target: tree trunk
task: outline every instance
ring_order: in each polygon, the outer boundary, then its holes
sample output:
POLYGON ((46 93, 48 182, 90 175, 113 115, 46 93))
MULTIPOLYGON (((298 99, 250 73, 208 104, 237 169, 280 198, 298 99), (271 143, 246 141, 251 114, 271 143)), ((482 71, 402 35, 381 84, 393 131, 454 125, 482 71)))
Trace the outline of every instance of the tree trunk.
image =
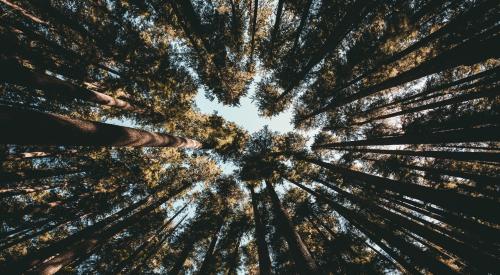
MULTIPOLYGON (((50 258, 55 255, 60 255, 64 252, 66 248, 78 243, 92 236, 96 232, 101 232, 104 228, 130 213, 145 204, 151 201, 151 197, 148 197, 126 207, 114 214, 80 231, 54 243, 50 245, 31 252, 21 258, 12 262, 6 262, 0 268, 10 274, 17 274, 25 272, 30 269, 34 268, 43 263, 45 260, 50 258)), ((75 254, 70 257, 74 258, 75 254)))
MULTIPOLYGON (((126 259, 122 261, 113 269, 109 271, 109 274, 118 274, 126 267, 131 265, 135 261, 139 258, 139 254, 145 251, 148 247, 152 246, 151 242, 156 238, 158 238, 162 232, 166 229, 179 214, 185 210, 188 205, 188 203, 178 211, 159 228, 155 232, 154 234, 144 240, 141 245, 134 250, 126 259)), ((162 238, 157 242, 160 243, 164 239, 162 238)))
POLYGON ((274 214, 277 221, 278 232, 285 238, 289 247, 289 250, 295 263, 296 268, 300 274, 319 274, 319 269, 314 260, 303 242, 301 238, 295 230, 293 225, 286 210, 282 205, 272 185, 266 180, 266 188, 269 194, 273 207, 274 214))
MULTIPOLYGON (((448 143, 477 142, 500 141, 500 126, 487 126, 478 128, 454 130, 439 132, 434 132, 414 133, 388 137, 376 137, 364 140, 349 141, 332 143, 315 146, 312 149, 325 148, 337 148, 351 146, 391 145, 416 144, 431 144, 448 143)), ((498 157, 490 156, 489 159, 498 160, 498 157)))
MULTIPOLYGON (((170 236, 174 233, 180 224, 186 219, 187 215, 187 214, 182 218, 181 218, 179 222, 167 233, 161 239, 149 252, 143 259, 140 264, 135 266, 136 267, 129 271, 131 272, 127 272, 124 274, 133 274, 131 275, 139 274, 139 269, 146 266, 150 258, 155 255, 168 238, 170 236)), ((136 259, 134 258, 131 263, 133 264, 136 259)))
POLYGON ((33 71, 18 64, 13 60, 0 60, 0 66, 3 70, 3 72, 0 76, 0 80, 4 82, 41 90, 49 97, 57 97, 69 99, 78 99, 94 103, 105 106, 113 107, 141 114, 146 112, 145 110, 139 109, 127 102, 107 95, 102 93, 89 90, 71 83, 71 82, 62 80, 53 76, 48 75, 44 73, 33 71))
MULTIPOLYGON (((402 252, 409 256, 413 264, 423 268, 427 268, 436 274, 457 274, 451 268, 431 256, 427 253, 417 248, 403 239, 399 236, 387 226, 383 226, 366 220, 361 214, 353 212, 353 211, 337 203, 323 195, 310 189, 302 185, 302 184, 291 182, 317 198, 326 202, 337 212, 349 221, 353 223, 359 229, 368 236, 376 243, 381 243, 380 240, 383 239, 391 245, 397 248, 402 252)), ((416 273, 414 268, 403 261, 402 265, 412 273, 416 273)), ((395 254, 388 251, 386 251, 390 255, 395 254)))
POLYGON ((287 95, 305 78, 312 68, 313 68, 319 63, 332 51, 336 48, 346 35, 359 25, 374 5, 376 1, 371 0, 367 1, 357 0, 352 5, 346 15, 341 19, 323 45, 320 49, 310 57, 306 64, 294 78, 282 93, 275 99, 278 101, 282 99, 287 95))
MULTIPOLYGON (((480 273, 487 272, 493 272, 493 270, 487 271, 488 267, 496 266, 496 260, 490 257, 487 253, 483 253, 488 248, 482 246, 474 247, 470 240, 461 234, 454 234, 432 223, 427 223, 424 219, 422 224, 413 221, 404 216, 399 215, 395 213, 377 205, 372 202, 347 192, 333 185, 327 183, 323 181, 318 181, 333 190, 339 195, 363 207, 362 208, 375 214, 382 218, 387 219, 392 226, 406 229, 410 232, 414 233, 446 250, 451 252, 472 264, 471 267, 478 268, 480 273), (450 234, 453 238, 447 236, 450 234)), ((291 182, 297 185, 297 182, 289 181, 291 182)))
POLYGON ((369 149, 362 148, 344 147, 329 147, 336 150, 343 150, 353 152, 358 152, 379 154, 402 155, 412 156, 427 157, 442 159, 451 159, 459 161, 481 161, 500 162, 500 157, 498 153, 482 152, 471 152, 449 151, 423 151, 401 150, 369 149))
POLYGON ((400 111, 387 114, 368 119, 360 122, 353 123, 350 125, 361 125, 375 121, 394 117, 412 113, 419 112, 431 109, 439 108, 450 105, 464 102, 476 99, 483 98, 490 98, 492 101, 496 97, 500 96, 499 92, 495 88, 491 88, 483 91, 477 92, 472 92, 465 94, 460 95, 452 98, 426 104, 410 108, 404 109, 400 111))
POLYGON ((292 48, 290 52, 290 56, 294 56, 298 48, 299 44, 300 37, 302 33, 306 23, 308 17, 310 12, 310 8, 312 3, 312 0, 306 0, 308 1, 301 15, 300 22, 295 34, 294 43, 292 48))
POLYGON ((265 237, 265 229, 261 219, 260 214, 258 208, 258 203, 256 195, 254 191, 253 187, 249 187, 251 194, 251 201, 253 209, 254 220, 255 224, 255 238, 257 243, 259 266, 259 274, 272 274, 272 269, 270 257, 268 248, 265 237))
POLYGON ((45 178, 58 176, 71 174, 82 173, 91 170, 92 166, 85 166, 81 167, 77 167, 57 168, 52 168, 41 170, 29 169, 23 170, 16 172, 0 172, 0 184, 6 184, 10 183, 23 181, 28 180, 45 178))
POLYGON ((84 256, 90 256, 89 252, 103 244, 107 240, 120 232, 126 228, 135 224, 141 220, 144 216, 160 206, 161 205, 190 186, 190 184, 187 184, 173 192, 159 198, 142 209, 128 217, 114 224, 103 230, 93 230, 89 235, 73 244, 68 248, 66 248, 56 256, 45 261, 39 266, 35 268, 35 272, 46 275, 57 273, 62 268, 75 260, 84 256))
POLYGON ((270 43, 269 51, 270 49, 270 56, 272 56, 272 49, 274 49, 274 43, 275 43, 279 33, 279 29, 280 27, 283 10, 284 4, 284 0, 278 0, 277 8, 276 12, 275 21, 271 34, 270 43))
POLYGON ((204 259, 197 273, 201 275, 208 274, 209 274, 209 270, 210 266, 211 265, 213 260, 213 256, 217 242, 219 238, 219 234, 222 227, 223 223, 221 222, 215 231, 212 237, 208 248, 205 254, 204 259))
POLYGON ((365 189, 372 189, 381 192, 385 192, 389 191, 399 193, 399 194, 435 204, 441 206, 445 209, 456 212, 477 217, 496 223, 500 222, 500 218, 490 215, 489 213, 500 211, 500 205, 493 200, 482 198, 463 195, 450 190, 441 190, 419 185, 417 184, 402 182, 365 173, 349 169, 336 165, 324 162, 316 159, 297 156, 297 158, 327 169, 335 173, 341 174, 345 179, 350 180, 348 184, 353 184, 365 189))
POLYGON ((167 134, 154 133, 136 129, 97 122, 74 119, 55 114, 51 114, 22 110, 10 107, 0 106, 0 126, 4 132, 0 136, 0 143, 7 144, 38 145, 66 145, 89 146, 101 146, 162 147, 200 148, 201 144, 194 140, 177 137, 167 134))
MULTIPOLYGON (((329 103, 305 116, 301 118, 301 121, 308 119, 329 110, 345 105, 387 89, 395 87, 431 74, 436 73, 462 65, 471 65, 485 60, 491 58, 498 58, 500 55, 495 49, 500 47, 500 36, 493 36, 486 39, 481 39, 480 37, 472 38, 468 41, 442 53, 435 57, 423 62, 415 67, 403 72, 398 75, 383 81, 380 83, 369 86, 352 95, 332 99, 329 103)), ((489 32, 481 36, 489 35, 489 32)))

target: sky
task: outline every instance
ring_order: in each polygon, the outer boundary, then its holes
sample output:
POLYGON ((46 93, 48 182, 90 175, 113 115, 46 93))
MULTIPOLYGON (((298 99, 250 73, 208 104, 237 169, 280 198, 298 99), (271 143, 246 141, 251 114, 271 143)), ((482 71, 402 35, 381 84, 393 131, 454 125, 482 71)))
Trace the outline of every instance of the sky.
POLYGON ((234 122, 251 133, 255 132, 261 129, 267 124, 271 130, 280 132, 281 133, 285 133, 293 130, 293 127, 291 123, 292 113, 290 109, 276 116, 269 118, 260 117, 258 114, 257 106, 250 98, 254 91, 253 87, 251 87, 248 95, 240 100, 241 105, 233 107, 223 105, 216 100, 211 101, 205 97, 205 90, 200 89, 195 99, 196 104, 202 113, 211 114, 215 111, 226 120, 234 122))

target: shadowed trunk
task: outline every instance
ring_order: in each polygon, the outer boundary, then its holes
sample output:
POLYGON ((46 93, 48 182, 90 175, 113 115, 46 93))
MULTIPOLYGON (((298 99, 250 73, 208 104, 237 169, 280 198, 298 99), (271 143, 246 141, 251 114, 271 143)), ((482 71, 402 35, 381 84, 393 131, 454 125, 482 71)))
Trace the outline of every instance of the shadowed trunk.
POLYGON ((270 183, 266 180, 266 188, 269 194, 273 207, 274 214, 276 217, 278 231, 284 238, 287 242, 290 252, 295 263, 295 266, 300 274, 319 274, 319 269, 302 240, 294 228, 292 223, 286 210, 282 205, 274 189, 270 183))
POLYGON ((463 195, 450 190, 444 190, 436 189, 416 184, 398 181, 361 172, 353 170, 319 160, 300 156, 294 156, 299 159, 314 164, 327 169, 335 173, 339 173, 352 184, 365 188, 383 192, 390 191, 427 202, 433 203, 451 211, 464 214, 478 217, 496 223, 500 221, 499 217, 492 216, 488 213, 500 211, 500 205, 493 200, 482 198, 463 195))
MULTIPOLYGON (((500 141, 500 126, 484 126, 486 127, 474 128, 469 128, 457 130, 453 130, 438 132, 427 132, 406 134, 397 136, 383 137, 376 137, 364 140, 350 141, 331 143, 313 146, 313 149, 324 148, 341 148, 349 146, 360 146, 383 145, 423 144, 453 143, 468 142, 500 141)), ((494 160, 498 160, 498 157, 489 157, 494 160)))
POLYGON ((249 187, 251 194, 251 201, 253 210, 255 226, 255 237, 257 244, 258 253, 259 267, 260 274, 272 274, 272 268, 270 259, 269 252, 265 237, 265 230, 258 208, 258 203, 256 195, 253 187, 249 187))
POLYGON ((209 272, 210 266, 213 260, 213 256, 217 242, 219 238, 219 234, 223 224, 222 221, 217 228, 212 236, 209 246, 205 254, 204 259, 197 273, 201 275, 205 274, 209 274, 209 272))
POLYGON ((167 134, 156 133, 120 126, 96 122, 74 119, 55 114, 42 113, 33 111, 22 110, 10 107, 0 106, 0 126, 4 132, 0 136, 0 143, 9 144, 36 145, 67 145, 90 146, 105 146, 158 147, 200 148, 201 144, 194 140, 174 136, 167 134))

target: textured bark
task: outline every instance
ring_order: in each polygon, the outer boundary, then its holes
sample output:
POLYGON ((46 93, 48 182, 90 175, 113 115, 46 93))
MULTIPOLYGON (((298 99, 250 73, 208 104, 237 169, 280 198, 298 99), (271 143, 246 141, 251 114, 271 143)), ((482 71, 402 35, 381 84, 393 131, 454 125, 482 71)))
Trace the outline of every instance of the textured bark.
POLYGON ((253 187, 249 187, 251 194, 251 200, 253 211, 255 226, 255 238, 257 242, 258 256, 259 264, 259 268, 260 274, 272 274, 272 269, 270 257, 268 248, 265 237, 265 230, 258 208, 258 203, 256 195, 254 191, 253 187))
POLYGON ((97 122, 74 119, 55 114, 51 114, 22 110, 10 107, 0 106, 0 126, 4 132, 0 136, 0 143, 9 144, 32 145, 63 145, 96 146, 165 147, 196 148, 200 148, 201 144, 194 140, 174 136, 167 134, 154 133, 136 129, 97 122))
POLYGON ((43 90, 48 97, 57 97, 71 99, 78 99, 102 105, 121 109, 141 114, 146 112, 145 110, 138 108, 123 100, 111 97, 105 94, 87 89, 76 85, 68 81, 64 81, 58 78, 39 72, 33 71, 18 64, 13 60, 0 60, 0 66, 4 72, 0 76, 0 80, 9 83, 36 89, 43 90))
POLYGON ((276 218, 278 231, 284 238, 287 242, 290 252, 295 263, 295 266, 300 274, 319 274, 319 269, 302 240, 294 228, 292 223, 286 210, 282 205, 274 189, 270 183, 266 180, 266 188, 269 194, 273 207, 274 214, 276 218))

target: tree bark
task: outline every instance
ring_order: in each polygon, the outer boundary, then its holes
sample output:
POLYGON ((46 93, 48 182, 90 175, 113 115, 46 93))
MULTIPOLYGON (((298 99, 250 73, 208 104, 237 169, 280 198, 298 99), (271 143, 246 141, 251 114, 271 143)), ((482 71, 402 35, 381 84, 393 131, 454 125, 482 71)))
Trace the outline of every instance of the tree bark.
POLYGON ((256 195, 254 191, 253 187, 249 187, 251 194, 251 201, 253 209, 254 220, 255 224, 255 237, 257 244, 258 253, 259 267, 260 274, 272 274, 272 269, 270 257, 268 248, 265 237, 265 230, 258 208, 258 203, 256 195))
POLYGON ((107 95, 99 92, 92 91, 74 84, 46 74, 28 69, 18 64, 13 60, 0 60, 0 66, 3 70, 3 72, 0 76, 0 80, 4 82, 41 90, 49 97, 57 97, 69 99, 78 99, 94 103, 105 106, 113 107, 141 114, 147 112, 144 110, 136 107, 125 101, 107 95))
POLYGON ((278 230, 287 242, 291 254, 297 269, 300 274, 319 274, 320 271, 301 238, 295 230, 293 225, 286 210, 282 205, 274 189, 270 183, 266 180, 266 188, 269 194, 273 207, 274 214, 276 217, 278 230))
POLYGON ((167 134, 154 133, 136 129, 97 122, 74 119, 55 114, 49 114, 32 111, 22 110, 10 107, 0 106, 0 126, 4 132, 0 136, 0 143, 7 144, 38 145, 66 145, 89 146, 105 146, 158 147, 200 148, 201 144, 194 140, 174 136, 167 134))

